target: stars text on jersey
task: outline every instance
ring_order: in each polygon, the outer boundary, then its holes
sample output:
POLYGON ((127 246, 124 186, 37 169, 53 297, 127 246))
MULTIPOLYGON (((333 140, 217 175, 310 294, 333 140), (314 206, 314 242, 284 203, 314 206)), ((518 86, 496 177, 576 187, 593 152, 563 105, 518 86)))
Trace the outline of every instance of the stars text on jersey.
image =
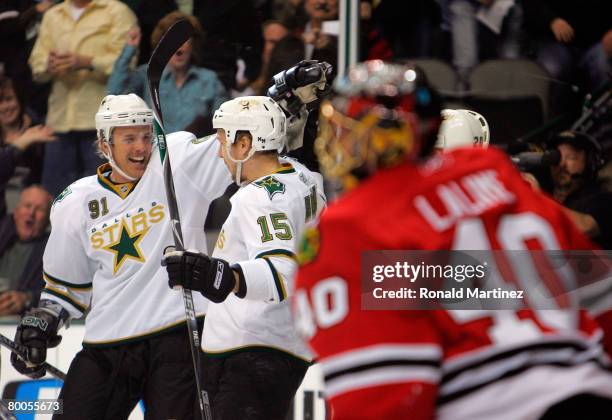
POLYGON ((146 256, 143 254, 139 244, 148 233, 152 225, 159 223, 165 218, 165 208, 163 204, 153 202, 147 206, 143 206, 135 210, 129 211, 120 217, 116 217, 97 226, 92 228, 90 234, 90 239, 91 245, 94 250, 101 250, 112 253, 114 257, 113 270, 115 275, 128 259, 142 263, 146 262, 146 256))

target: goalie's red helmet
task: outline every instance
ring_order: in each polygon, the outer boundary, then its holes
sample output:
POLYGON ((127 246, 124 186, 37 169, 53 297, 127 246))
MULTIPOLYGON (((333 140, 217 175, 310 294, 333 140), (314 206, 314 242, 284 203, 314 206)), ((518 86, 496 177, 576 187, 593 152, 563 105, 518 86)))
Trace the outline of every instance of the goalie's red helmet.
POLYGON ((440 114, 442 108, 440 97, 429 85, 423 72, 413 65, 384 63, 378 59, 361 63, 349 70, 347 76, 337 78, 334 85, 335 97, 322 103, 320 115, 320 134, 315 143, 315 148, 325 176, 343 181, 345 187, 349 187, 360 177, 369 175, 378 168, 392 166, 407 159, 415 159, 427 155, 432 151, 441 119, 440 114))

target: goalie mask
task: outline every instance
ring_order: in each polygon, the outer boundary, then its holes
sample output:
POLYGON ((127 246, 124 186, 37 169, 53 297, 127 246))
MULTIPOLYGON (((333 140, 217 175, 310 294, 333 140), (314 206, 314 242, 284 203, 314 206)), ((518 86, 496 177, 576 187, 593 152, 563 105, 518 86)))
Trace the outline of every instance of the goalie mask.
POLYGON ((108 161, 113 169, 130 181, 137 180, 123 171, 116 163, 113 157, 112 144, 112 130, 117 127, 152 125, 154 119, 152 110, 148 106, 140 97, 135 94, 131 93, 126 95, 108 95, 103 98, 98 111, 95 116, 95 123, 98 140, 108 145, 109 153, 105 153, 101 146, 99 150, 108 161))
POLYGON ((264 96, 247 96, 236 98, 223 103, 215 113, 212 123, 214 129, 223 129, 227 139, 224 152, 228 159, 237 165, 236 176, 236 183, 240 184, 242 164, 253 156, 256 152, 271 151, 281 152, 285 148, 286 122, 286 117, 280 106, 271 98, 264 96), (231 145, 237 141, 239 132, 249 132, 252 138, 251 147, 245 159, 235 159, 231 152, 231 145))
POLYGON ((320 133, 315 142, 315 148, 322 170, 328 178, 341 181, 345 189, 350 189, 362 178, 381 168, 390 167, 408 159, 415 159, 426 156, 432 151, 440 119, 441 102, 438 94, 430 88, 423 73, 413 65, 384 63, 378 59, 361 63, 350 69, 346 77, 337 77, 334 88, 336 97, 322 103, 320 114, 320 133))
POLYGON ((490 131, 489 126, 485 118, 479 113, 469 110, 462 109, 458 110, 446 109, 442 111, 443 120, 439 130, 435 148, 447 150, 462 147, 488 147, 490 135, 490 131))

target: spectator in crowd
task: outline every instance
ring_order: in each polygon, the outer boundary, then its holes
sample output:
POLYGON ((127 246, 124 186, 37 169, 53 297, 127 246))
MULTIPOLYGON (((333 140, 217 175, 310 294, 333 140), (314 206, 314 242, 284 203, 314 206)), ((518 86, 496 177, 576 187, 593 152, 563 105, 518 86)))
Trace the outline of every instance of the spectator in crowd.
POLYGON ((302 28, 308 22, 308 18, 303 7, 304 0, 273 0, 273 15, 275 19, 285 23, 286 26, 290 28, 302 28))
MULTIPOLYGON (((305 45, 304 54, 304 59, 314 59, 315 50, 321 51, 325 51, 329 54, 337 55, 337 34, 338 28, 327 28, 324 22, 337 21, 339 11, 337 0, 305 0, 304 7, 309 19, 304 29, 302 36, 305 45)), ((331 63, 332 62, 326 59, 324 60, 331 63)), ((315 59, 322 59, 318 57, 315 59)))
POLYGON ((610 64, 612 55, 612 3, 607 0, 586 0, 578 4, 574 1, 568 0, 525 1, 525 12, 527 26, 535 43, 537 61, 550 73, 553 78, 569 82, 576 81, 576 71, 579 70, 588 84, 588 88, 593 89, 597 87, 607 79, 607 74, 612 68, 610 64))
POLYGON ((288 68, 302 60, 316 60, 328 62, 336 69, 337 59, 337 27, 328 25, 324 27, 324 23, 338 19, 338 0, 305 0, 304 9, 309 19, 303 28, 293 28, 293 33, 277 42, 270 54, 267 71, 266 80, 271 81, 274 75, 283 70, 288 68))
POLYGON ((14 81, 6 77, 0 77, 0 217, 6 212, 5 199, 5 189, 9 179, 15 175, 16 166, 26 167, 28 171, 22 182, 24 186, 40 182, 44 151, 43 143, 56 140, 52 128, 38 124, 37 118, 28 113, 25 107, 21 89, 16 88, 14 81))
POLYGON ((214 0, 200 0, 193 3, 193 15, 197 17, 206 31, 206 39, 201 50, 202 56, 201 65, 216 72, 228 92, 233 89, 240 91, 257 78, 261 70, 261 58, 263 43, 261 28, 262 20, 252 0, 226 0, 222 1, 214 0), (239 72, 239 64, 240 60, 244 69, 239 72))
MULTIPOLYGON (((162 103, 162 111, 166 131, 171 132, 185 130, 188 126, 192 130, 194 121, 198 120, 198 128, 194 130, 196 135, 208 134, 212 127, 211 122, 214 111, 228 98, 225 88, 212 70, 197 66, 200 48, 200 42, 203 35, 202 27, 196 18, 175 10, 161 19, 154 30, 151 39, 152 46, 156 46, 167 29, 180 19, 187 19, 196 29, 194 36, 188 41, 174 54, 162 76, 160 84, 160 94, 164 99, 162 103)), ((130 70, 129 65, 136 54, 140 39, 140 30, 136 27, 129 31, 126 44, 119 58, 116 62, 107 86, 109 94, 135 93, 143 98, 151 106, 151 100, 147 82, 147 64, 139 66, 134 70, 130 70)))
MULTIPOLYGON (((441 10, 437 0, 412 0, 408 8, 403 0, 385 0, 372 10, 372 19, 378 26, 383 37, 389 41, 394 57, 403 58, 428 57, 432 56, 434 49, 434 43, 441 18, 441 10)), ((366 8, 368 2, 362 1, 362 8, 366 8)))
POLYGON ((552 78, 562 81, 553 85, 551 91, 552 110, 555 115, 572 114, 579 111, 579 101, 576 95, 576 89, 567 87, 579 85, 584 91, 592 91, 606 81, 607 73, 612 70, 612 3, 607 0, 586 0, 578 4, 570 0, 525 1, 525 12, 526 24, 531 42, 531 49, 536 59, 550 74, 552 78))
POLYGON ((268 79, 268 66, 271 53, 280 40, 289 35, 289 29, 285 24, 280 21, 274 20, 270 20, 263 23, 262 27, 262 31, 264 42, 264 46, 262 54, 262 66, 260 75, 250 86, 252 92, 258 95, 264 94, 272 81, 268 79))
POLYGON ((13 214, 7 214, 0 219, 0 316, 18 314, 37 302, 44 284, 42 280, 42 256, 48 237, 46 231, 49 221, 49 214, 52 197, 42 186, 34 185, 23 190, 13 214))
POLYGON ((549 143, 549 148, 555 148, 560 152, 561 158, 558 164, 550 168, 551 181, 549 186, 545 185, 544 189, 551 193, 554 198, 565 207, 577 226, 604 249, 612 249, 612 193, 605 189, 603 181, 598 178, 598 172, 603 164, 602 152, 601 147, 595 139, 585 134, 571 131, 565 131, 554 137, 549 143))
POLYGON ((94 174, 101 162, 92 145, 96 137, 93 119, 100 101, 106 93, 106 81, 123 46, 127 32, 136 22, 135 16, 126 5, 117 0, 68 0, 47 10, 43 18, 38 37, 29 60, 35 81, 43 82, 51 80, 52 84, 46 123, 58 133, 59 140, 46 146, 43 173, 43 185, 52 195, 56 195, 74 180, 86 175, 94 174))
POLYGON ((0 42, 0 75, 4 69, 4 74, 16 81, 29 99, 29 104, 35 108, 39 115, 46 115, 46 102, 49 92, 48 85, 42 88, 33 84, 31 71, 27 62, 34 43, 43 14, 54 4, 54 0, 6 0, 0 3, 0 42))
MULTIPOLYGON (((458 73, 459 83, 459 88, 464 89, 468 87, 468 79, 470 71, 478 64, 480 48, 479 33, 485 28, 478 20, 477 15, 480 10, 495 7, 496 0, 447 0, 452 41, 453 63, 458 73)), ((496 39, 498 46, 497 53, 500 58, 518 58, 520 54, 519 36, 521 29, 523 11, 520 2, 516 0, 513 6, 505 11, 503 26, 495 28, 498 33, 496 39)))
MULTIPOLYGON (((137 61, 138 65, 147 63, 152 52, 152 47, 150 42, 153 31, 160 20, 168 14, 178 9, 176 0, 122 0, 131 8, 137 17, 141 35, 138 47, 138 59, 137 61)), ((190 3, 186 1, 179 1, 182 3, 190 3)))

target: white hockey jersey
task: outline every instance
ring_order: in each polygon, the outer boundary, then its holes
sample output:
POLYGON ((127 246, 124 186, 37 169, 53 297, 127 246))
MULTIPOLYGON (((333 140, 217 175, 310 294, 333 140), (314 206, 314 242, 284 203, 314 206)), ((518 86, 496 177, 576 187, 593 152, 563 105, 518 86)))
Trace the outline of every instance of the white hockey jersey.
POLYGON ((232 209, 219 235, 213 256, 228 261, 238 271, 242 281, 246 284, 246 295, 242 299, 231 293, 225 301, 219 304, 210 303, 205 322, 202 347, 205 352, 217 354, 244 348, 264 347, 280 350, 307 361, 311 359, 309 351, 294 329, 287 297, 293 289, 293 281, 297 267, 295 256, 296 247, 306 225, 317 218, 325 203, 321 177, 292 160, 283 160, 283 165, 277 172, 260 178, 241 188, 231 199, 232 209))
MULTIPOLYGON (((75 318, 79 318, 87 311, 84 345, 106 345, 145 337, 184 322, 185 316, 182 294, 169 288, 166 270, 161 265, 164 247, 174 244, 159 152, 155 147, 144 175, 137 183, 114 184, 105 176, 111 168, 108 164, 101 166, 97 175, 80 179, 71 185, 55 200, 51 213, 52 230, 43 256, 45 287, 40 298, 58 302, 75 318)), ((167 139, 183 234, 186 247, 206 250, 206 243, 203 227, 210 202, 221 194, 232 181, 222 160, 217 155, 219 143, 213 140, 197 139, 190 133, 180 132, 168 135, 167 139)), ((194 302, 197 315, 204 314, 208 302, 198 293, 194 293, 194 302)))

